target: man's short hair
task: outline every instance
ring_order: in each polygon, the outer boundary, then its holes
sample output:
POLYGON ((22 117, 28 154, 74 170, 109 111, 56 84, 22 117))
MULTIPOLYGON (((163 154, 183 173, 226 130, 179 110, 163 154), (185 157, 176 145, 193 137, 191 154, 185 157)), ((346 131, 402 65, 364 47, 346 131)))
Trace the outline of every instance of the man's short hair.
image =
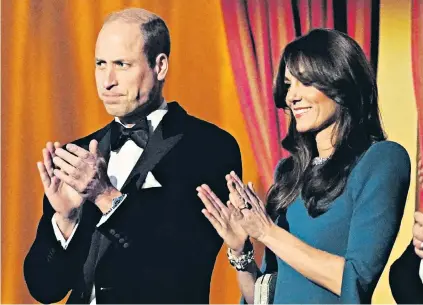
POLYGON ((129 8, 121 11, 111 13, 106 19, 104 23, 105 24, 115 21, 120 21, 138 24, 144 39, 143 51, 147 59, 150 68, 153 68, 156 64, 156 56, 163 52, 168 58, 170 55, 170 38, 169 31, 163 19, 157 15, 144 9, 138 8, 129 8))

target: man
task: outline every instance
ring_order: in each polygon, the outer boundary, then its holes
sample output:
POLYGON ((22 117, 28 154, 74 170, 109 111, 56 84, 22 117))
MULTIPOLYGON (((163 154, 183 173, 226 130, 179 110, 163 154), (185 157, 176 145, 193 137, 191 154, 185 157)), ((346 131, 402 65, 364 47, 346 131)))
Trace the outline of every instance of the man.
MULTIPOLYGON (((423 304, 423 221, 423 213, 417 210, 414 215, 415 222, 413 228, 413 239, 402 255, 391 265, 389 276, 389 280, 392 294, 395 300, 399 304, 423 304)), ((419 179, 419 184, 423 186, 423 174, 421 161, 419 163, 419 169, 418 173, 419 179)))
POLYGON ((59 302, 72 289, 68 303, 208 303, 210 281, 214 263, 222 242, 201 212, 202 206, 195 188, 203 183, 209 184, 222 199, 228 196, 225 175, 233 169, 241 175, 241 159, 238 145, 232 136, 213 125, 190 116, 175 102, 167 104, 162 97, 163 84, 167 73, 170 48, 169 32, 163 20, 150 12, 140 9, 128 9, 113 14, 106 20, 99 34, 96 45, 96 80, 99 96, 109 114, 115 118, 110 124, 94 133, 65 146, 49 142, 43 152, 44 161, 37 164, 45 192, 42 217, 39 224, 36 238, 25 260, 24 273, 28 288, 34 298, 43 303, 59 302))

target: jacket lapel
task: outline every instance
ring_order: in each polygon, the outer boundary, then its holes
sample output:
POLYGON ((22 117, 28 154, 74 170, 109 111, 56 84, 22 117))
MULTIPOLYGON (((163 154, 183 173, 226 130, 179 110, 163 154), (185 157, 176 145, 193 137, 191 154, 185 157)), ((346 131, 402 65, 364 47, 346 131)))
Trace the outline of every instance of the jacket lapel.
POLYGON ((99 143, 98 148, 102 156, 105 158, 106 162, 107 163, 108 163, 110 156, 110 146, 111 126, 111 122, 105 129, 107 128, 107 130, 104 130, 97 140, 99 141, 99 143))
MULTIPOLYGON (((125 193, 126 188, 134 183, 138 189, 141 187, 148 173, 154 169, 154 168, 173 147, 182 139, 184 130, 184 120, 187 116, 187 113, 176 102, 168 103, 169 110, 162 120, 149 140, 145 149, 121 189, 122 193, 125 193)), ((97 264, 103 256, 112 242, 102 234, 98 251, 97 264)), ((110 129, 99 143, 100 152, 104 148, 108 155, 110 154, 110 129)))
POLYGON ((125 187, 135 182, 137 189, 141 188, 145 180, 148 173, 154 169, 154 168, 162 159, 183 137, 183 120, 186 113, 177 103, 173 102, 168 104, 169 110, 160 123, 151 137, 144 151, 139 159, 122 187, 122 191, 124 192, 125 187))

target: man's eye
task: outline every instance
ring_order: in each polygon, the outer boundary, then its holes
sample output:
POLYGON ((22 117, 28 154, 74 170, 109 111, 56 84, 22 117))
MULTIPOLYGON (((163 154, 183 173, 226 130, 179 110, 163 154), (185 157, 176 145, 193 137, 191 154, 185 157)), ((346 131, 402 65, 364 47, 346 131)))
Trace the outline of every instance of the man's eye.
POLYGON ((96 66, 102 68, 104 68, 106 64, 104 61, 96 61, 96 66))
POLYGON ((129 64, 124 62, 116 62, 116 66, 118 66, 120 68, 125 68, 125 69, 129 67, 129 64))

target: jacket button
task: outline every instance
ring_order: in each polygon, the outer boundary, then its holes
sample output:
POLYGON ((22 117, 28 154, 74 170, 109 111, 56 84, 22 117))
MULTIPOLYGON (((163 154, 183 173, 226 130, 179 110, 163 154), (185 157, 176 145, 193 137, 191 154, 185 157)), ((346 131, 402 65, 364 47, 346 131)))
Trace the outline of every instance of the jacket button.
POLYGON ((110 234, 114 235, 115 234, 115 230, 114 229, 110 229, 109 232, 110 234))
POLYGON ((120 236, 119 232, 118 234, 117 232, 115 235, 116 238, 119 238, 120 236))
POLYGON ((125 248, 129 247, 129 243, 124 243, 123 246, 125 248))
POLYGON ((119 243, 124 243, 125 239, 124 241, 124 238, 120 238, 119 241, 119 243))

